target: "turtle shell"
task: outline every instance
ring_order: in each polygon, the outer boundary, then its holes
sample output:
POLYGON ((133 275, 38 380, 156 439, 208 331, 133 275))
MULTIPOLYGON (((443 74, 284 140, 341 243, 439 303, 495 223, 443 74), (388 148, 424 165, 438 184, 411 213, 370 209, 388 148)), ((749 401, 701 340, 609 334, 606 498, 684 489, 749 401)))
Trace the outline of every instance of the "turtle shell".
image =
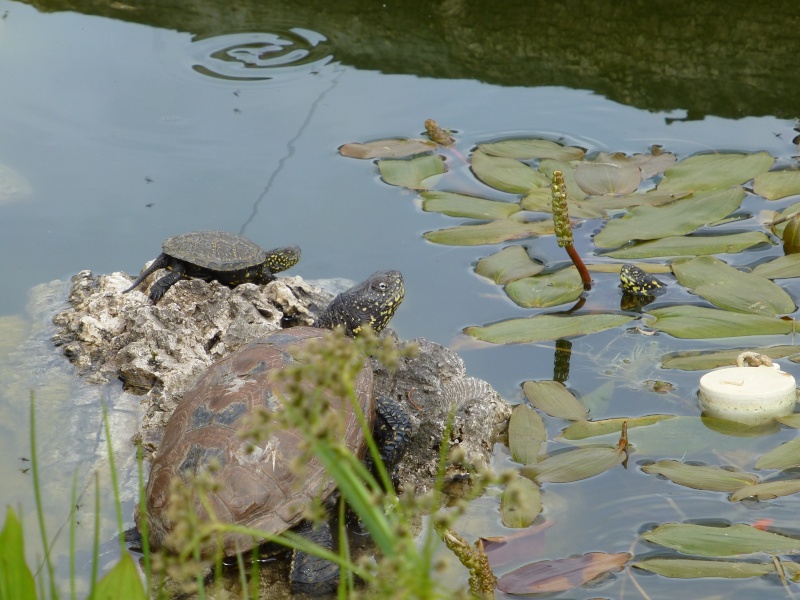
POLYGON ((266 260, 267 253, 258 245, 245 237, 222 231, 201 231, 186 233, 168 238, 163 242, 162 247, 164 253, 175 258, 208 270, 217 272, 238 271, 261 264, 266 260))
MULTIPOLYGON (((304 473, 299 474, 291 468, 291 461, 298 453, 300 434, 295 430, 278 430, 268 439, 255 446, 237 435, 248 425, 248 417, 261 407, 273 411, 280 408, 279 385, 271 381, 271 372, 294 362, 292 350, 329 333, 324 329, 301 326, 276 332, 245 346, 211 366, 187 393, 168 421, 162 443, 153 459, 146 494, 150 541, 153 548, 161 546, 172 525, 167 517, 167 507, 171 482, 177 478, 185 481, 215 461, 219 466, 214 478, 222 485, 207 498, 217 518, 224 522, 255 528, 274 534, 287 530, 302 521, 304 508, 314 499, 327 498, 336 486, 316 459, 307 464, 304 473)), ((371 422, 375 413, 372 371, 366 359, 356 382, 357 397, 364 413, 371 422)), ((351 451, 362 457, 365 449, 364 437, 350 402, 344 400, 345 442, 351 451)), ((253 540, 248 536, 228 533, 223 540, 225 553, 229 555, 252 548, 253 540)), ((197 498, 194 508, 201 519, 208 515, 197 498)), ((330 398, 332 410, 338 410, 342 399, 330 398)))

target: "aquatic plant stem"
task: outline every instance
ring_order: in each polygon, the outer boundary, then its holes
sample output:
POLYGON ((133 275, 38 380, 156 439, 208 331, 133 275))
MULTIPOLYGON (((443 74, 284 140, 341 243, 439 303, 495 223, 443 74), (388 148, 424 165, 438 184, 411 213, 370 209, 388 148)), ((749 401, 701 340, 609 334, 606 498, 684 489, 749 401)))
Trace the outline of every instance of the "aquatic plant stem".
POLYGON ((45 562, 49 578, 49 582, 51 598, 58 598, 58 595, 55 583, 54 571, 50 555, 50 548, 48 542, 45 526, 44 515, 44 509, 42 504, 39 474, 39 468, 36 450, 35 409, 35 397, 33 392, 31 392, 30 399, 30 432, 31 460, 36 508, 43 548, 45 562))
POLYGON ((585 291, 591 290, 591 277, 585 265, 573 245, 572 226, 569 217, 568 210, 566 184, 561 170, 555 170, 552 175, 551 188, 551 202, 555 232, 559 246, 564 247, 580 275, 585 291))
POLYGON ((580 276, 585 290, 588 291, 591 289, 591 277, 586 267, 577 251, 572 244, 568 244, 565 248, 580 276))

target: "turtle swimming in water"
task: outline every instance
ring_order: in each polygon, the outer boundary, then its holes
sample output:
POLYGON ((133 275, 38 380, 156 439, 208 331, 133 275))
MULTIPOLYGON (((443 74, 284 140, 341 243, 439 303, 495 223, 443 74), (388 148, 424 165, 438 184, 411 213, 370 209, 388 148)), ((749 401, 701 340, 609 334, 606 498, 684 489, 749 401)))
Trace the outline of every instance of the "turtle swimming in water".
POLYGON ((171 286, 184 277, 193 277, 209 280, 213 279, 231 286, 247 283, 265 284, 275 279, 274 274, 289 269, 299 261, 301 254, 299 246, 291 246, 265 251, 259 246, 245 237, 221 231, 201 231, 182 234, 168 238, 162 244, 163 251, 124 293, 134 290, 145 278, 158 269, 164 268, 170 271, 150 286, 149 296, 152 302, 157 302, 171 286))
POLYGON ((620 286, 625 294, 636 296, 652 296, 663 293, 666 289, 666 284, 634 265, 626 263, 622 265, 620 272, 620 286))
MULTIPOLYGON (((186 482, 216 462, 215 478, 220 485, 206 497, 206 506, 196 497, 193 506, 199 519, 207 518, 207 505, 223 523, 258 529, 276 535, 292 528, 316 531, 309 523, 303 523, 304 509, 317 499, 324 501, 335 491, 335 484, 317 459, 311 460, 301 474, 292 468, 292 460, 298 455, 301 433, 291 428, 278 429, 256 444, 242 439, 239 434, 250 425, 250 416, 263 409, 273 412, 281 409, 284 384, 274 378, 274 373, 295 362, 293 352, 330 333, 328 329, 341 326, 349 336, 356 335, 367 325, 379 333, 389 322, 404 296, 403 278, 398 271, 381 271, 337 296, 311 326, 299 326, 279 330, 239 349, 209 367, 187 393, 166 424, 163 440, 154 457, 145 494, 150 545, 157 550, 174 526, 168 516, 170 487, 175 480, 186 482)), ((354 385, 358 404, 372 427, 383 458, 389 467, 400 458, 411 432, 410 418, 392 398, 375 398, 371 364, 366 357, 354 385)), ((338 576, 338 566, 306 555, 300 561, 296 554, 291 569, 292 589, 316 592, 334 590, 338 576)), ((332 411, 342 412, 344 442, 359 458, 365 455, 366 442, 351 401, 326 393, 332 411)), ((228 532, 221 539, 226 556, 249 550, 256 543, 250 536, 228 532)), ((326 534, 313 536, 314 542, 330 544, 330 530, 326 534)), ((136 523, 140 531, 143 511, 136 510, 136 523)))

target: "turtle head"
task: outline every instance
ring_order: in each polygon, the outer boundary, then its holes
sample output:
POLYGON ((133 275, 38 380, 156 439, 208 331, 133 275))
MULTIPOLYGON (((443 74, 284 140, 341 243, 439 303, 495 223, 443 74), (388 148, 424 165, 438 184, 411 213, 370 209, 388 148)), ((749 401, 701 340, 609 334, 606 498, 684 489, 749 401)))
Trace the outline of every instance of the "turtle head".
POLYGON ((294 245, 293 246, 283 247, 273 249, 266 252, 264 266, 273 274, 287 270, 299 262, 301 255, 300 246, 294 245))
POLYGON ((392 270, 376 272, 364 281, 339 294, 315 323, 315 327, 331 328, 342 325, 348 335, 356 335, 364 325, 370 325, 373 331, 377 333, 383 330, 393 316, 404 297, 404 287, 403 278, 400 272, 392 270))

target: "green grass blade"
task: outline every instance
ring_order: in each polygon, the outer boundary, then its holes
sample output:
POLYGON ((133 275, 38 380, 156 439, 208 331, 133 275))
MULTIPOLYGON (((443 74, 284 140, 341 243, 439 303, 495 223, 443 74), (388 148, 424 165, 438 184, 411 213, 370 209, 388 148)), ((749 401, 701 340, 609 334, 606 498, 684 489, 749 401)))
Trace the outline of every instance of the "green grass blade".
POLYGON ((44 518, 44 510, 41 498, 41 492, 39 480, 39 467, 36 449, 35 406, 35 397, 33 392, 31 392, 30 399, 30 434, 31 456, 32 474, 37 514, 43 547, 44 559, 49 579, 49 584, 51 600, 57 600, 59 597, 55 583, 54 571, 50 555, 50 547, 48 543, 44 518))
POLYGON ((106 404, 105 399, 101 399, 102 414, 108 454, 110 474, 116 512, 121 555, 126 554, 127 550, 125 543, 122 511, 119 492, 119 488, 109 424, 106 404))
POLYGON ((140 528, 139 532, 141 536, 145 578, 146 578, 146 590, 152 590, 152 570, 151 557, 149 543, 149 526, 147 518, 144 475, 142 443, 137 444, 137 459, 138 481, 139 499, 140 521, 140 528))

